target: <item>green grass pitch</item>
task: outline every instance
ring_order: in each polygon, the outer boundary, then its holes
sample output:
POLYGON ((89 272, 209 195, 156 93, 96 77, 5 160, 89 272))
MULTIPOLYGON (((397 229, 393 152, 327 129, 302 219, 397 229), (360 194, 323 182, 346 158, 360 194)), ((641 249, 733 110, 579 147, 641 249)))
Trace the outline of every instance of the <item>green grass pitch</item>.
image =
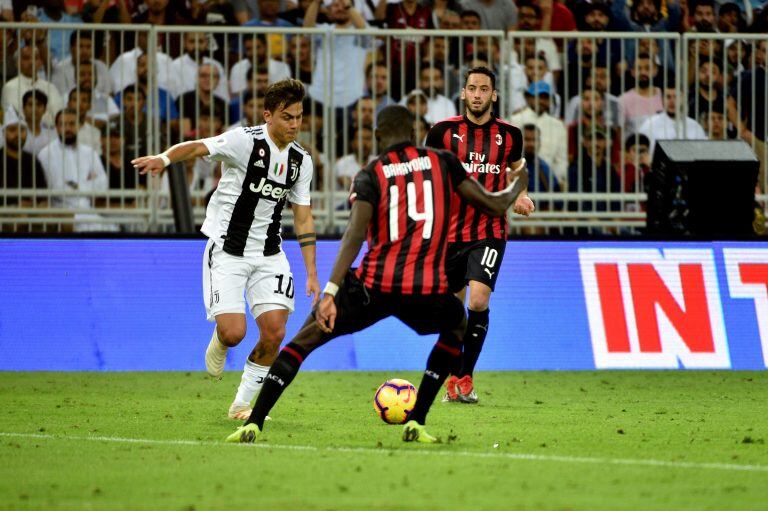
POLYGON ((375 388, 389 377, 404 377, 418 385, 420 373, 301 372, 271 414, 273 418, 255 446, 225 444, 220 441, 238 425, 224 416, 241 375, 232 372, 216 383, 200 373, 0 373, 0 509, 79 509, 428 510, 469 509, 530 510, 622 510, 626 509, 723 510, 768 510, 768 372, 526 372, 480 373, 475 377, 481 402, 475 406, 435 402, 428 420, 429 432, 442 438, 441 445, 413 445, 400 442, 401 426, 387 426, 374 413, 371 402, 375 388))

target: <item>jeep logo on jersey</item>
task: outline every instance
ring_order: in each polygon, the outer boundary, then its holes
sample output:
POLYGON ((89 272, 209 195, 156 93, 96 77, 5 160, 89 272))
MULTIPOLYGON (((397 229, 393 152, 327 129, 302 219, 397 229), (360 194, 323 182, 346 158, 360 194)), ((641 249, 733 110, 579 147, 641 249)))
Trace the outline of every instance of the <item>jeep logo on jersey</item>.
POLYGON ((286 196, 290 190, 279 184, 262 177, 257 184, 252 183, 248 186, 250 190, 255 193, 266 199, 279 200, 286 196))
POLYGON ((707 249, 597 249, 585 248, 579 250, 581 274, 596 368, 729 368, 731 364, 726 335, 713 252, 707 249))

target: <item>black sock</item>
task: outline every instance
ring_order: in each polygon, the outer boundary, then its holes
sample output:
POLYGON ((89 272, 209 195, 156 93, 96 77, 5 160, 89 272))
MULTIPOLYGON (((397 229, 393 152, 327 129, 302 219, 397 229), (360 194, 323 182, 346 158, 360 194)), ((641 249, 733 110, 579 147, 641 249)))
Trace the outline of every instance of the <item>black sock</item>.
POLYGON ((458 376, 461 372, 463 360, 463 344, 458 346, 459 351, 458 355, 453 358, 449 371, 449 375, 458 376))
POLYGON ((306 356, 306 352, 302 348, 290 342, 282 349, 265 378, 264 383, 250 416, 245 424, 254 423, 262 430, 266 416, 278 400, 285 389, 292 381, 299 370, 301 364, 306 356))
POLYGON ((466 375, 472 375, 479 357, 488 330, 489 322, 489 309, 482 311, 478 311, 468 310, 468 320, 466 332, 463 341, 464 345, 461 370, 458 375, 460 378, 466 375))
POLYGON ((450 333, 442 333, 429 356, 426 369, 417 393, 417 398, 414 408, 407 419, 414 420, 423 425, 427 414, 436 396, 454 364, 454 360, 460 357, 461 341, 450 333))

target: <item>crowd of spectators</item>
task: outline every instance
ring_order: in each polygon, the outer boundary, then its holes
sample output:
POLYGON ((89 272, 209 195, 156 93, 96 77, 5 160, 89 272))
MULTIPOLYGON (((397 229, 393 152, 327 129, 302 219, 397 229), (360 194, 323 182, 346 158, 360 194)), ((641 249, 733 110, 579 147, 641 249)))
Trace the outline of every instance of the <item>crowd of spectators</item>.
MULTIPOLYGON (((145 188, 146 178, 136 175, 128 161, 153 147, 147 135, 157 118, 160 146, 260 122, 266 86, 289 76, 304 81, 308 93, 299 140, 316 158, 316 187, 347 188, 352 176, 375 152, 373 132, 376 113, 387 104, 404 103, 417 115, 416 132, 421 141, 432 124, 463 111, 459 100, 464 70, 480 64, 495 70, 508 93, 497 113, 522 129, 533 191, 640 192, 658 139, 680 137, 683 125, 688 138, 745 139, 765 159, 768 40, 740 39, 739 34, 768 32, 768 3, 749 0, 300 0, 0 0, 1 19, 26 22, 22 30, 1 30, 3 135, 2 186, 90 191, 145 188), (686 53, 688 76, 675 67, 675 41, 642 37, 649 32, 732 34, 728 39, 694 40, 686 53), (211 26, 324 28, 333 38, 313 32, 298 34, 204 31, 211 26), (553 39, 534 36, 536 31, 638 32, 636 39, 577 38, 553 39), (422 37, 344 36, 345 29, 410 28, 424 32, 422 37), (511 37, 432 37, 428 30, 509 30, 511 37), (151 24, 161 29, 152 56, 146 30, 131 31, 130 24, 151 24), (82 24, 83 29, 36 29, 36 22, 82 24), (162 31, 163 26, 201 26, 200 31, 162 31), (126 30, 99 30, 99 23, 121 24, 126 30), (329 141, 322 133, 335 133, 329 141)), ((200 160, 187 166, 191 190, 205 193, 217 185, 217 168, 200 160)), ((51 196, 51 206, 86 208, 96 200, 51 196)), ((574 207, 552 201, 544 208, 574 207)))

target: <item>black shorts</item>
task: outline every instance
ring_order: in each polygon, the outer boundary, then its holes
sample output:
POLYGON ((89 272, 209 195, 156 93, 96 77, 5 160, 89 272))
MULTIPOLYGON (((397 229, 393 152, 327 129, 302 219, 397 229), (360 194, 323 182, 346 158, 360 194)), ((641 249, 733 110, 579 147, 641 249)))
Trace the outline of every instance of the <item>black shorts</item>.
POLYGON ((339 336, 360 331, 390 316, 396 317, 420 335, 424 335, 454 330, 464 321, 464 307, 460 300, 450 293, 427 295, 408 295, 380 293, 366 289, 351 270, 346 276, 335 298, 337 313, 333 333, 324 335, 323 342, 339 336))
POLYGON ((472 242, 458 242, 449 244, 446 259, 446 271, 450 289, 454 293, 463 289, 470 280, 481 282, 494 290, 499 271, 506 247, 506 241, 498 239, 486 239, 472 242))

